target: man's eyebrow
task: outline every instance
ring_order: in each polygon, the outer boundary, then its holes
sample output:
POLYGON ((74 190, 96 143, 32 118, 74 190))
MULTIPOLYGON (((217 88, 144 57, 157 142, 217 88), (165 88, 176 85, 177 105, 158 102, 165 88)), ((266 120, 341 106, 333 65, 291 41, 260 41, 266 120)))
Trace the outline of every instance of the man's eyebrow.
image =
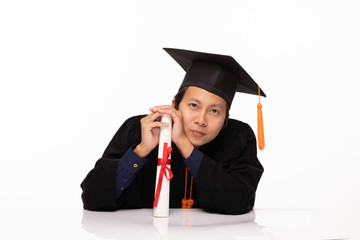
POLYGON ((223 105, 219 104, 211 104, 210 107, 216 107, 222 109, 224 108, 223 105))
POLYGON ((201 103, 199 99, 198 101, 198 99, 194 97, 190 97, 189 99, 190 101, 194 101, 198 103, 201 103))
MULTIPOLYGON (((210 107, 216 107, 222 109, 224 108, 222 104, 211 104, 210 107)), ((196 102, 197 103, 201 104, 201 101, 194 97, 190 97, 189 100, 192 101, 196 102)))

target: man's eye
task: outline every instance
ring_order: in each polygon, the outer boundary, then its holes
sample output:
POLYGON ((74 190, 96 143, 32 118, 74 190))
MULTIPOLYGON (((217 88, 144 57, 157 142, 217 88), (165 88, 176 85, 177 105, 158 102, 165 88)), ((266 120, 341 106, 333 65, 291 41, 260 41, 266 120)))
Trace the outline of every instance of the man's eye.
POLYGON ((216 109, 211 109, 211 113, 218 114, 220 112, 216 109))
POLYGON ((197 104, 192 103, 188 105, 190 105, 190 107, 195 108, 197 108, 197 104))

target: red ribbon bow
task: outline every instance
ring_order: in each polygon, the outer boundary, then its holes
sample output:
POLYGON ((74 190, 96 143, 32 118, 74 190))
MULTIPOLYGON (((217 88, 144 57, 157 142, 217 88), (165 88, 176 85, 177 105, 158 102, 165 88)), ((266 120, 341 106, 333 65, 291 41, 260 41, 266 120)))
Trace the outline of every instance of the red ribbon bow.
POLYGON ((160 195, 161 188, 162 186, 162 182, 164 175, 170 181, 173 176, 173 174, 171 170, 165 165, 169 165, 171 164, 171 160, 169 158, 172 148, 170 147, 168 147, 168 143, 165 142, 164 144, 163 151, 163 156, 162 158, 158 158, 158 162, 157 165, 160 166, 161 166, 159 176, 154 202, 153 207, 157 207, 160 195))

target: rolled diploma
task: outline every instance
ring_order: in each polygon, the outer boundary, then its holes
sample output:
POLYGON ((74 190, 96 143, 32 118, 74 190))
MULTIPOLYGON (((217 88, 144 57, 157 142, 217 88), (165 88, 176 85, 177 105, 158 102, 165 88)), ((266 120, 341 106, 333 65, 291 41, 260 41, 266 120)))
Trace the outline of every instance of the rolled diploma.
MULTIPOLYGON (((162 179, 162 184, 161 188, 160 195, 157 207, 154 207, 154 217, 168 217, 169 215, 169 207, 170 181, 164 176, 162 179)), ((164 143, 166 142, 168 143, 168 147, 171 147, 171 116, 166 114, 164 114, 163 116, 162 114, 161 122, 165 122, 170 124, 168 126, 162 127, 160 129, 159 143, 158 154, 158 158, 162 158, 163 156, 163 151, 164 143)), ((155 189, 155 195, 156 193, 157 184, 158 186, 159 177, 161 166, 157 166, 156 180, 155 189)), ((171 159, 171 155, 170 154, 169 159, 171 159)), ((170 170, 170 165, 166 165, 168 166, 170 170)))

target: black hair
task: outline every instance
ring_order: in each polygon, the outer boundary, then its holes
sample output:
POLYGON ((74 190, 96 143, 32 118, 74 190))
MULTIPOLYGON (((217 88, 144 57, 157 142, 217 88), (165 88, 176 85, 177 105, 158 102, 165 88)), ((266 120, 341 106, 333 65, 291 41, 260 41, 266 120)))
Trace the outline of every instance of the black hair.
MULTIPOLYGON (((185 93, 188 87, 184 87, 180 89, 179 89, 178 93, 175 95, 174 100, 174 107, 177 111, 179 109, 179 105, 182 100, 185 93)), ((227 103, 226 104, 226 113, 223 127, 224 129, 227 125, 229 118, 229 109, 230 109, 227 103)))

